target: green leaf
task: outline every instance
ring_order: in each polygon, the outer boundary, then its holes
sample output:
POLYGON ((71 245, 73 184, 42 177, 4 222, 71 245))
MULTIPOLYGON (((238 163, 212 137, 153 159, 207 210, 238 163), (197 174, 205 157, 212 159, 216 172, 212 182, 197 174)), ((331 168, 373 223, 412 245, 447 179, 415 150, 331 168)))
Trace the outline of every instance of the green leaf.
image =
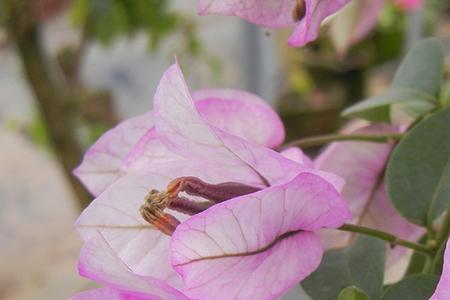
POLYGON ((419 42, 408 54, 396 72, 395 76, 391 84, 391 87, 396 88, 408 88, 416 90, 429 95, 437 96, 440 90, 441 83, 444 70, 444 63, 445 55, 441 44, 437 38, 428 38, 419 42))
POLYGON ((382 291, 385 253, 385 245, 383 241, 371 237, 361 236, 347 249, 331 250, 326 252, 318 269, 301 283, 306 293, 314 300, 336 300, 342 289, 350 286, 354 286, 364 291, 372 299, 380 299, 382 291))
POLYGON ((363 291, 360 289, 354 286, 352 286, 344 289, 340 292, 338 296, 338 300, 370 300, 369 296, 363 291))
POLYGON ((395 207, 401 215, 416 224, 425 226, 434 220, 450 207, 450 108, 432 115, 418 124, 405 136, 394 150, 387 167, 387 184, 390 197, 395 207))
POLYGON ((406 277, 399 282, 395 284, 388 288, 383 296, 382 300, 397 300, 401 299, 416 300, 428 300, 433 293, 435 289, 439 279, 439 277, 434 275, 427 275, 422 274, 418 275, 413 275, 406 277))
POLYGON ((367 99, 352 106, 343 111, 342 115, 346 117, 357 116, 373 121, 390 121, 392 117, 391 105, 397 103, 403 103, 402 108, 408 112, 412 111, 415 115, 426 113, 438 105, 437 96, 439 92, 443 75, 444 65, 444 51, 439 41, 434 38, 428 38, 418 43, 407 55, 398 69, 389 89, 384 94, 367 99), (412 109, 406 106, 412 105, 412 109))
POLYGON ((420 112, 425 112, 434 108, 435 106, 436 99, 429 95, 425 94, 413 89, 403 88, 398 87, 396 88, 390 88, 388 91, 381 95, 369 98, 348 108, 343 112, 343 116, 358 116, 375 122, 380 121, 390 121, 391 117, 391 105, 394 104, 407 103, 413 106, 422 106, 420 112))

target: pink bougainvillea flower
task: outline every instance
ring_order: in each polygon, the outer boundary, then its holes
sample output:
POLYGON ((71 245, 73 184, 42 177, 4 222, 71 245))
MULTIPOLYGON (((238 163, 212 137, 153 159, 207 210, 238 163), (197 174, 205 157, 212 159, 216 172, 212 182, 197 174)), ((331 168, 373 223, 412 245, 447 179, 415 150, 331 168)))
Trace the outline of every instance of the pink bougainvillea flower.
POLYGON ((435 291, 434 293, 429 300, 445 300, 450 299, 450 238, 447 242, 445 251, 444 256, 444 261, 442 269, 442 273, 439 281, 435 291))
MULTIPOLYGON (((154 286, 166 285, 190 296, 211 293, 219 283, 212 278, 208 285, 196 286, 195 271, 197 263, 182 266, 180 254, 183 250, 175 242, 169 250, 172 233, 181 241, 191 243, 193 234, 183 225, 186 220, 206 217, 212 209, 211 217, 225 208, 220 204, 231 203, 230 209, 242 202, 249 206, 235 213, 237 217, 230 221, 229 230, 219 234, 217 224, 205 227, 207 234, 214 234, 214 238, 225 240, 235 246, 234 259, 240 254, 249 265, 243 271, 259 266, 259 271, 242 273, 241 278, 248 278, 248 288, 242 288, 243 293, 256 286, 263 288, 257 279, 263 280, 263 270, 276 268, 280 255, 293 254, 295 245, 300 254, 303 250, 315 253, 311 263, 299 254, 294 258, 300 263, 280 281, 275 277, 272 284, 264 284, 269 299, 286 291, 293 283, 313 271, 321 256, 322 250, 313 231, 321 227, 337 227, 350 217, 348 208, 338 193, 343 184, 343 180, 333 174, 312 169, 287 158, 261 144, 261 140, 255 140, 253 133, 223 121, 225 117, 208 119, 201 111, 212 113, 214 109, 201 107, 192 98, 179 68, 177 63, 167 70, 161 80, 154 98, 154 109, 151 113, 153 123, 132 143, 127 144, 122 154, 110 156, 122 161, 120 165, 115 163, 114 177, 105 183, 102 177, 108 159, 101 165, 92 164, 89 160, 95 160, 95 155, 109 155, 112 149, 107 147, 99 147, 87 154, 91 156, 88 161, 90 165, 89 176, 82 172, 78 176, 88 186, 95 186, 101 181, 104 189, 78 219, 77 226, 84 240, 88 241, 100 234, 115 255, 135 275, 143 276, 154 286), (237 229, 238 222, 246 235, 250 231, 258 236, 259 241, 244 254, 246 240, 237 229), (262 209, 266 204, 273 209, 266 215, 262 209), (260 218, 247 219, 252 214, 260 218), (174 233, 180 226, 182 233, 174 233), (290 211, 297 211, 296 215, 290 215, 290 211), (304 211, 298 209, 305 204, 304 211)), ((237 122, 250 122, 254 128, 263 112, 245 121, 238 120, 243 114, 239 107, 218 104, 225 112, 230 109, 237 113, 228 119, 237 122)), ((106 145, 120 145, 120 141, 126 137, 126 132, 118 130, 119 134, 109 133, 106 145)), ((213 249, 211 242, 196 245, 199 254, 211 255, 213 249)), ((212 261, 211 273, 216 266, 224 270, 229 266, 226 259, 212 261)), ((257 136, 271 136, 265 140, 279 139, 276 134, 256 131, 257 136)), ((205 267, 205 260, 200 267, 205 267)))
MULTIPOLYGON (((378 229, 384 231, 390 232, 404 239, 416 240, 424 233, 424 229, 409 222, 399 215, 389 199, 384 182, 384 170, 394 143, 345 142, 335 142, 329 145, 314 161, 316 168, 338 174, 347 182, 341 193, 349 204, 353 217, 351 223, 378 229)), ((367 126, 360 124, 352 123, 345 133, 374 134, 392 133, 397 131, 387 124, 375 124, 367 126)), ((328 247, 337 247, 347 245, 352 237, 351 233, 334 231, 325 234, 324 240, 328 247)), ((389 266, 405 253, 405 248, 397 246, 393 248, 388 247, 388 256, 385 264, 389 266)))
MULTIPOLYGON (((221 89, 207 90, 194 92, 192 96, 199 114, 209 124, 235 135, 271 148, 278 146, 283 142, 285 134, 283 125, 279 117, 267 103, 255 95, 244 91, 221 89)), ((115 180, 124 173, 126 158, 129 162, 132 148, 142 139, 148 138, 155 124, 155 114, 151 112, 123 122, 103 135, 87 152, 81 165, 74 171, 75 175, 83 181, 93 195, 98 195, 115 180)))
POLYGON ((347 4, 351 0, 281 0, 277 1, 269 0, 199 0, 198 9, 200 15, 216 14, 229 16, 232 15, 240 17, 252 23, 269 28, 295 27, 293 32, 288 41, 289 45, 293 47, 301 47, 314 40, 318 37, 320 26, 324 19, 337 12, 347 4))

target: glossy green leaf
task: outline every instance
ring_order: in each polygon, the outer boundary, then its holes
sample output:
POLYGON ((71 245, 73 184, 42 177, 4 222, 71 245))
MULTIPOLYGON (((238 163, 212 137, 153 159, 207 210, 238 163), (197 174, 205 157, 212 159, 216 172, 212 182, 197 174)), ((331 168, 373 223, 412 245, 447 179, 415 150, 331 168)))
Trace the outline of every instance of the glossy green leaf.
POLYGON ((394 104, 407 103, 413 107, 420 107, 421 113, 433 109, 435 106, 436 99, 431 96, 412 89, 402 88, 398 87, 396 88, 391 88, 383 94, 381 95, 369 98, 348 108, 343 112, 343 116, 356 116, 376 122, 377 121, 390 121, 391 117, 391 105, 394 104))
POLYGON ((352 286, 344 289, 340 292, 338 296, 338 300, 370 300, 369 296, 363 291, 360 289, 354 286, 352 286))
POLYGON ((395 207, 401 215, 414 223, 425 226, 430 222, 434 220, 450 207, 450 109, 446 109, 431 116, 418 124, 405 136, 394 150, 387 167, 387 184, 390 197, 395 207))
POLYGON ((330 250, 326 252, 318 269, 302 282, 302 286, 307 294, 314 300, 336 300, 340 292, 345 288, 351 286, 355 286, 363 291, 372 299, 380 299, 381 297, 384 272, 385 246, 383 241, 371 237, 361 236, 349 247, 344 249, 334 250, 330 250))
POLYGON ((444 52, 440 43, 436 38, 428 38, 417 44, 407 55, 398 69, 389 89, 384 94, 364 100, 346 109, 341 115, 348 117, 357 116, 373 121, 390 121, 392 117, 391 108, 391 104, 402 103, 402 109, 405 109, 408 113, 412 112, 414 116, 426 113, 438 105, 437 96, 440 89, 444 67, 444 52))
POLYGON ((399 300, 403 299, 412 300, 428 300, 433 293, 435 289, 439 279, 439 277, 435 275, 427 275, 422 274, 418 275, 413 275, 406 277, 399 282, 395 284, 388 288, 383 296, 382 300, 399 300))

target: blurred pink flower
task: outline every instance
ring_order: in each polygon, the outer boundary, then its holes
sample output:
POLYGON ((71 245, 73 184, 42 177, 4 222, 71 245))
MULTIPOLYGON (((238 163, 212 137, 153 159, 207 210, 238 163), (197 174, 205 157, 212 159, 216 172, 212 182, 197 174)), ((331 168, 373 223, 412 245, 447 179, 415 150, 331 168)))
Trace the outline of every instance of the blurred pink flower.
MULTIPOLYGON (((346 183, 343 188, 342 195, 349 205, 353 218, 349 223, 365 226, 392 233, 404 239, 417 240, 425 233, 424 229, 407 221, 396 210, 389 199, 384 182, 384 170, 394 145, 393 143, 377 143, 350 141, 330 143, 314 161, 314 167, 321 170, 331 172, 338 175, 344 179, 346 183)), ((363 122, 351 122, 342 132, 346 134, 382 134, 399 132, 389 124, 376 124, 368 125, 363 122)), ((330 231, 326 230, 321 233, 323 243, 327 248, 344 247, 351 241, 353 234, 341 231, 330 231)), ((386 260, 386 266, 390 266, 406 253, 406 248, 395 246, 394 248, 388 247, 388 256, 386 260)), ((302 154, 298 154, 297 160, 306 161, 302 154)))
POLYGON ((450 299, 450 238, 447 242, 445 251, 444 255, 444 259, 441 276, 435 291, 434 293, 429 300, 445 300, 450 299))
POLYGON ((414 10, 420 8, 423 4, 424 0, 394 0, 395 4, 402 9, 407 10, 414 10))
POLYGON ((288 159, 266 147, 280 144, 284 133, 277 117, 269 108, 247 94, 226 91, 215 96, 209 91, 199 93, 201 99, 210 99, 201 105, 192 99, 179 67, 175 64, 167 70, 161 80, 154 98, 154 110, 147 115, 121 125, 106 134, 89 151, 76 173, 98 196, 80 216, 76 225, 87 246, 94 239, 110 252, 134 277, 146 282, 152 289, 136 290, 126 285, 137 279, 126 279, 126 284, 116 277, 119 287, 97 274, 105 269, 92 267, 87 249, 80 259, 80 274, 104 283, 107 288, 92 293, 114 293, 120 296, 125 292, 139 292, 132 299, 156 299, 174 291, 194 298, 209 299, 226 299, 261 293, 261 299, 272 299, 283 293, 314 270, 320 262, 323 250, 314 231, 323 227, 338 227, 351 217, 348 208, 338 192, 342 187, 343 181, 333 174, 315 170, 288 159), (247 95, 246 101, 237 99, 241 95, 247 95), (260 123, 265 130, 256 130, 260 123))
MULTIPOLYGON (((269 0, 198 0, 198 11, 200 15, 214 15, 237 16, 257 25, 269 28, 286 28, 291 27, 295 29, 287 42, 291 47, 302 47, 312 41, 317 39, 321 25, 326 18, 345 9, 351 13, 344 14, 340 21, 332 22, 331 28, 336 27, 333 40, 338 44, 337 49, 342 56, 348 48, 362 39, 371 31, 378 21, 378 17, 384 6, 386 0, 287 0, 273 1, 269 0)), ((395 0, 396 5, 405 10, 416 9, 422 5, 423 0, 395 0)))
MULTIPOLYGON (((329 28, 331 39, 338 53, 338 55, 343 56, 347 53, 348 49, 362 40, 373 30, 377 23, 380 15, 387 1, 385 0, 353 0, 337 14, 329 24, 329 28)), ((394 3, 401 9, 407 11, 417 9, 423 5, 423 0, 394 0, 394 3)))
POLYGON ((351 0, 282 0, 278 1, 264 0, 200 0, 198 6, 199 15, 206 15, 213 14, 231 16, 231 15, 240 17, 252 23, 262 26, 272 28, 295 27, 288 41, 289 45, 293 47, 301 47, 317 38, 322 21, 327 17, 335 13, 347 4, 351 0))

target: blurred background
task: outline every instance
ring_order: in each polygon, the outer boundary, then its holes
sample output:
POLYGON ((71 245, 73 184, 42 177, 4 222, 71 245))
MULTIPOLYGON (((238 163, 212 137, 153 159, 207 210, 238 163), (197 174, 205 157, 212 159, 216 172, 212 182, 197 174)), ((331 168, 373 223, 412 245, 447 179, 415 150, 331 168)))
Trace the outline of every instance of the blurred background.
MULTIPOLYGON (((377 18, 377 26, 357 44, 346 39, 350 27, 337 16, 325 25, 319 40, 302 49, 287 48, 288 30, 263 30, 236 18, 210 16, 196 17, 196 0, 0 0, 0 296, 1 300, 64 299, 77 292, 95 286, 77 275, 76 262, 81 242, 73 226, 76 217, 92 198, 71 174, 71 170, 79 163, 85 150, 104 132, 125 118, 141 114, 151 109, 152 97, 160 77, 177 55, 192 90, 215 87, 239 88, 255 92, 276 108, 285 122, 288 139, 333 132, 341 125, 339 114, 343 107, 383 90, 389 82, 400 57, 421 37, 430 35, 439 36, 450 53, 450 6, 447 0, 430 0, 421 8, 411 11, 403 10, 388 0, 377 18)), ((361 8, 354 5, 345 11, 345 18, 364 19, 361 8)))

